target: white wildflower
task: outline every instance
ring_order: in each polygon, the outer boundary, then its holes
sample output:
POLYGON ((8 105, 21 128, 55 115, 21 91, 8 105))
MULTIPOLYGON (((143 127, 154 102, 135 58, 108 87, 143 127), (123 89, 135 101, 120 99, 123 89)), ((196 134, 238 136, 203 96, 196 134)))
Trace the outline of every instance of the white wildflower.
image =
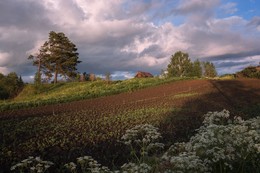
POLYGON ((18 169, 23 172, 27 172, 32 171, 39 173, 45 172, 48 169, 53 165, 53 163, 49 161, 44 161, 39 158, 41 157, 35 157, 35 158, 31 156, 26 159, 22 160, 21 162, 16 164, 17 165, 12 166, 10 170, 13 171, 17 169, 18 169))

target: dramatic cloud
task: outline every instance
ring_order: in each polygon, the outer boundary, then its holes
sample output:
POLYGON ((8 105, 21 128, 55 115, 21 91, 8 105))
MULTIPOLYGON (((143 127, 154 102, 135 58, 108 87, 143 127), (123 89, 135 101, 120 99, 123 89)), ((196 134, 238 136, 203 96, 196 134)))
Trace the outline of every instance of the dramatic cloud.
POLYGON ((247 65, 255 65, 259 63, 260 27, 260 16, 256 15, 249 20, 239 13, 238 3, 230 2, 222 4, 221 0, 171 0, 130 0, 101 0, 97 1, 91 0, 46 0, 42 1, 28 0, 2 0, 0 4, 0 72, 5 74, 14 71, 30 81, 36 70, 26 58, 31 54, 37 53, 38 49, 47 39, 50 31, 64 32, 78 48, 82 63, 78 66, 79 72, 89 72, 99 74, 111 73, 114 79, 130 78, 138 70, 159 74, 167 65, 172 54, 179 50, 187 52, 193 60, 197 59, 213 61, 217 67, 219 73, 233 72, 247 65), (218 17, 217 11, 228 14, 218 17))

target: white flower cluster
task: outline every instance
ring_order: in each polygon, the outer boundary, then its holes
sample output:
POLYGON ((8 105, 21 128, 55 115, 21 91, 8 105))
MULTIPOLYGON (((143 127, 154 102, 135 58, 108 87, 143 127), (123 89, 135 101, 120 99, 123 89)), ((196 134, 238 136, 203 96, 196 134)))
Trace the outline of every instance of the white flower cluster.
POLYGON ((179 173, 186 172, 195 172, 193 173, 201 172, 205 172, 203 173, 209 172, 209 169, 205 163, 197 156, 195 152, 191 152, 189 143, 175 143, 175 144, 171 146, 165 154, 161 158, 163 162, 162 161, 163 168, 167 173, 176 172, 181 172, 179 173))
MULTIPOLYGON (((134 163, 130 163, 132 162, 125 164, 121 167, 121 169, 122 171, 120 172, 125 173, 147 173, 151 172, 152 169, 153 168, 145 163, 138 164, 134 163)), ((115 173, 119 172, 121 171, 115 171, 115 173)))
POLYGON ((184 173, 188 172, 199 173, 204 173, 209 172, 209 169, 206 164, 204 164, 202 160, 193 152, 182 152, 176 156, 172 157, 165 155, 161 158, 166 161, 167 161, 164 166, 165 166, 165 172, 177 172, 184 173), (168 164, 168 168, 167 166, 168 164))
POLYGON ((157 149, 160 149, 164 147, 164 144, 158 142, 158 141, 161 137, 161 135, 158 131, 158 128, 155 127, 149 124, 145 124, 141 125, 138 125, 129 130, 126 131, 125 135, 123 135, 121 139, 125 144, 130 146, 134 148, 132 149, 137 149, 141 148, 141 155, 147 155, 149 151, 157 149))
POLYGON ((170 165, 171 170, 185 172, 192 169, 193 172, 203 172, 212 171, 216 172, 227 171, 244 172, 244 169, 247 164, 260 165, 260 159, 259 147, 260 143, 260 117, 244 121, 239 117, 231 119, 227 110, 224 110, 220 112, 210 112, 205 115, 206 116, 202 126, 198 129, 198 133, 190 139, 190 141, 186 143, 178 143, 174 145, 163 155, 162 159, 167 161, 170 165), (208 171, 207 168, 211 168, 208 171))
POLYGON ((10 170, 12 171, 25 172, 38 173, 42 173, 46 171, 49 167, 53 165, 53 163, 49 161, 44 161, 39 157, 35 157, 29 156, 27 159, 23 160, 19 163, 15 164, 17 165, 12 166, 10 170))
POLYGON ((214 124, 218 125, 220 124, 222 125, 230 123, 230 118, 229 120, 230 114, 230 112, 229 111, 224 109, 223 111, 219 112, 209 112, 203 116, 205 117, 203 123, 203 124, 207 126, 207 125, 214 124))
POLYGON ((64 166, 73 173, 75 172, 76 173, 77 171, 77 165, 73 162, 71 162, 64 165, 64 166))
POLYGON ((113 171, 109 170, 109 168, 102 166, 95 160, 90 156, 85 156, 77 158, 77 162, 80 166, 79 165, 80 169, 77 169, 77 164, 76 164, 72 162, 69 163, 64 165, 70 172, 75 173, 80 170, 85 173, 138 173, 148 173, 151 171, 152 167, 151 167, 145 163, 138 164, 130 162, 131 163, 123 164, 125 165, 121 166, 121 170, 117 170, 113 171))
MULTIPOLYGON (((100 173, 109 173, 111 172, 107 167, 103 166, 100 164, 90 156, 85 156, 77 158, 77 162, 80 166, 81 171, 83 172, 100 173)), ((77 172, 77 165, 75 163, 71 162, 70 163, 63 165, 72 172, 77 172)))

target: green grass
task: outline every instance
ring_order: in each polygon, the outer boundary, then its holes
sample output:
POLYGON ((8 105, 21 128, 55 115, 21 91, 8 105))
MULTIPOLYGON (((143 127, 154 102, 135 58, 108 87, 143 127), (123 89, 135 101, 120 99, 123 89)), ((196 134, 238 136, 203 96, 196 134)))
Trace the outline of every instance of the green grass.
POLYGON ((108 84, 104 81, 86 82, 57 83, 56 85, 52 84, 45 84, 37 88, 33 84, 28 84, 20 94, 15 99, 6 101, 0 101, 0 112, 3 111, 17 109, 34 107, 51 104, 61 103, 79 100, 99 97, 111 95, 120 93, 125 92, 131 92, 135 90, 152 86, 160 85, 161 84, 179 80, 183 80, 185 79, 177 78, 164 79, 154 78, 147 78, 143 79, 132 79, 121 81, 115 81, 108 84))

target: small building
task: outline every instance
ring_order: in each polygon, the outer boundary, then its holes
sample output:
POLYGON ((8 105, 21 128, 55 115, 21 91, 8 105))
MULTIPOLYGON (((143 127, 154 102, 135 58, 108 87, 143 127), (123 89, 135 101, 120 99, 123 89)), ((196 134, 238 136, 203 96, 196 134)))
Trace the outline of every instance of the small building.
POLYGON ((153 77, 153 75, 151 73, 138 71, 135 76, 135 78, 144 78, 153 77))

